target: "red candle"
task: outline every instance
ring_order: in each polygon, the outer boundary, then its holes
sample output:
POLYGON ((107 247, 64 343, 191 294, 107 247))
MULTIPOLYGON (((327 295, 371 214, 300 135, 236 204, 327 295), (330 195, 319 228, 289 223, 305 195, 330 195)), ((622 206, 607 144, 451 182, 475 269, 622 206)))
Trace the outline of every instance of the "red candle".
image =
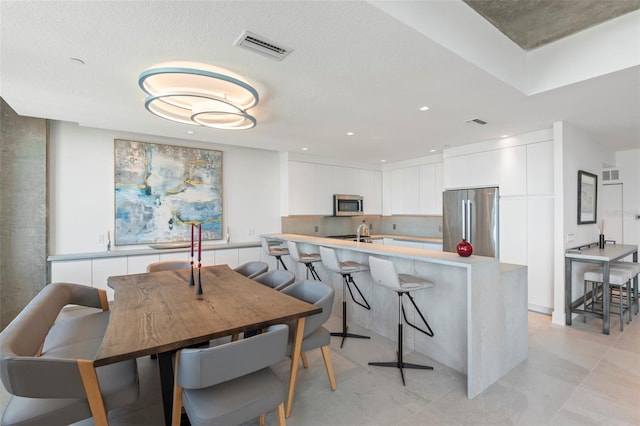
POLYGON ((193 258, 194 254, 194 224, 191 224, 191 258, 193 258))
POLYGON ((199 227, 199 231, 198 256, 198 260, 200 263, 201 259, 201 247, 202 235, 202 231, 201 227, 202 225, 200 222, 199 227))

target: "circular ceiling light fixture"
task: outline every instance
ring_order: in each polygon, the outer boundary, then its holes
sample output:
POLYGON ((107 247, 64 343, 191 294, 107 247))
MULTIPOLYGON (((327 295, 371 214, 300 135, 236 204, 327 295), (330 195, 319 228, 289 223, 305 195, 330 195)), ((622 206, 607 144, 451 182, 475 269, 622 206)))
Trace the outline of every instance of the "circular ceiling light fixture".
POLYGON ((239 76, 225 70, 206 64, 187 62, 169 62, 153 66, 140 74, 138 82, 141 89, 149 95, 145 101, 145 108, 150 112, 162 118, 185 124, 197 125, 226 130, 235 130, 250 129, 256 125, 256 119, 246 111, 259 103, 259 94, 252 86, 239 76))

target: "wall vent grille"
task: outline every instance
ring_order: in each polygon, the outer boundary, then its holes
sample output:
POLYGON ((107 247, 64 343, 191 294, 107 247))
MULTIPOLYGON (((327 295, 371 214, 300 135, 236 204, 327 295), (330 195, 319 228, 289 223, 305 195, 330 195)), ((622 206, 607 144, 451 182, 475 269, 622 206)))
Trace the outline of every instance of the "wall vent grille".
POLYGON ((616 184, 621 182, 620 177, 620 173, 619 169, 612 168, 602 169, 602 183, 605 184, 612 184, 616 183, 616 184))
POLYGON ((235 41, 234 45, 244 48, 276 60, 281 61, 292 51, 292 49, 282 46, 277 45, 276 43, 261 36, 255 34, 245 30, 242 35, 235 41))

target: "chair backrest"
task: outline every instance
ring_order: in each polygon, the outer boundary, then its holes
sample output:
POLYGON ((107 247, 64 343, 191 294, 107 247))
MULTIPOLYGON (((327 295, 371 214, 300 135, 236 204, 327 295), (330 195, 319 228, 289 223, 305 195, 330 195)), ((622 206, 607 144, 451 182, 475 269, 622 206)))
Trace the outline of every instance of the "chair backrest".
POLYGON ((267 263, 260 261, 250 261, 239 266, 233 269, 239 273, 250 278, 253 278, 267 271, 269 267, 267 263))
POLYGON ((293 241, 287 241, 287 245, 291 258, 297 262, 300 262, 300 255, 298 250, 297 243, 293 241))
POLYGON ((304 337, 309 335, 328 320, 332 312, 334 296, 334 289, 326 284, 319 281, 311 280, 305 280, 294 283, 281 291, 286 294, 309 303, 313 304, 322 308, 322 312, 307 317, 305 324, 304 337))
POLYGON ((286 356, 288 337, 288 326, 284 324, 278 324, 268 328, 266 332, 247 338, 212 347, 185 349, 181 350, 177 371, 177 384, 186 389, 196 389, 205 388, 243 376, 270 366, 280 361, 286 356))
POLYGON ((283 290, 285 288, 294 282, 296 278, 294 274, 287 270, 279 269, 268 271, 253 278, 256 281, 262 284, 279 291, 283 290))
POLYGON ((260 237, 262 249, 263 249, 265 253, 270 254, 270 250, 269 243, 266 238, 262 237, 261 238, 260 237))
POLYGON ((370 255, 369 260, 370 272, 374 281, 395 291, 401 288, 400 282, 397 271, 394 264, 389 260, 379 258, 370 255))
POLYGON ((155 272, 169 270, 173 270, 189 268, 191 267, 191 262, 184 260, 166 260, 152 263, 147 266, 147 272, 155 272))
POLYGON ((328 269, 335 272, 340 272, 340 263, 334 249, 320 246, 319 250, 320 252, 322 264, 328 269))

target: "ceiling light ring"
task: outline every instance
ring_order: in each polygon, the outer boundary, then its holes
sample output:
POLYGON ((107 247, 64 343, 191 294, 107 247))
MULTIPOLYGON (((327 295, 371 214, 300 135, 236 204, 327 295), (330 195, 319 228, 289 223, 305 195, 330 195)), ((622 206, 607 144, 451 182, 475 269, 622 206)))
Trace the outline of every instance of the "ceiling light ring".
POLYGON ((176 93, 178 92, 156 95, 149 95, 145 101, 145 109, 156 116, 173 121, 191 125, 197 125, 225 130, 243 130, 255 127, 257 123, 256 119, 241 108, 226 100, 218 98, 214 96, 196 95, 189 93, 176 93), (184 107, 174 102, 167 102, 167 98, 173 97, 190 97, 202 99, 206 101, 212 101, 225 104, 236 111, 225 111, 203 107, 202 102, 198 108, 196 103, 188 107, 184 107), (217 123, 206 122, 198 117, 205 114, 220 114, 238 116, 240 119, 231 123, 217 123), (152 108, 155 101, 159 102, 182 111, 180 117, 176 114, 170 114, 168 110, 159 108, 152 108), (238 125, 247 122, 251 124, 238 125))
POLYGON ((211 78, 233 84, 240 87, 250 94, 253 100, 248 105, 244 106, 244 109, 248 109, 258 104, 259 100, 259 95, 256 89, 247 83, 239 79, 219 73, 211 71, 193 68, 181 67, 159 67, 149 69, 141 73, 138 81, 139 87, 149 95, 158 95, 159 93, 151 89, 146 83, 151 78, 162 74, 194 75, 211 78))

